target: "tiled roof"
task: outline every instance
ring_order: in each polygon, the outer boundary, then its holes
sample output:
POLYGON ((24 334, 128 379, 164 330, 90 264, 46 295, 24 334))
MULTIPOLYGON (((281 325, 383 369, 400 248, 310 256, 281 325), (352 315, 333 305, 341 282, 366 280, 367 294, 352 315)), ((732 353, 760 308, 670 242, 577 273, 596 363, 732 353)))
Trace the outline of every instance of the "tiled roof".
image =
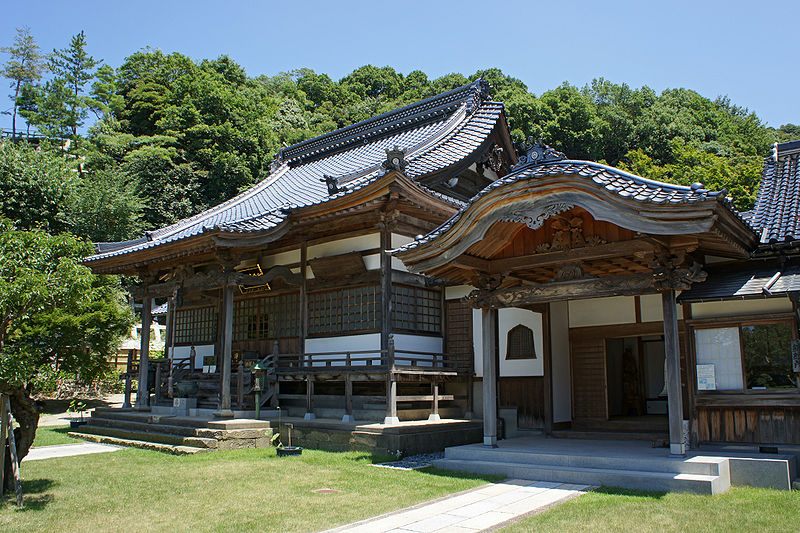
POLYGON ((753 215, 750 222, 760 236, 760 243, 765 244, 775 244, 800 240, 800 164, 800 141, 774 144, 772 156, 766 158, 753 215))
MULTIPOLYGON (((502 104, 486 100, 485 84, 480 80, 466 86, 282 150, 270 175, 251 189, 213 208, 167 227, 146 233, 146 238, 120 243, 103 243, 97 246, 97 254, 86 259, 90 262, 146 249, 209 232, 239 233, 272 230, 285 220, 291 210, 326 202, 365 187, 386 173, 381 165, 386 158, 386 150, 397 146, 405 151, 406 168, 404 173, 412 179, 448 167, 476 151, 487 140, 504 109, 502 104), (340 192, 331 195, 322 179, 326 175, 337 178, 340 192)), ((453 198, 431 191, 435 195, 459 208, 464 204, 453 198)))
MULTIPOLYGON (((641 202, 664 204, 679 204, 703 201, 713 198, 722 202, 734 212, 731 202, 723 195, 724 191, 717 192, 704 189, 701 184, 695 184, 690 187, 659 182, 640 177, 612 167, 589 161, 562 159, 563 155, 550 150, 550 154, 557 154, 555 158, 547 160, 528 161, 524 158, 520 158, 520 163, 513 172, 502 178, 491 183, 470 200, 470 205, 497 188, 516 182, 562 175, 577 176, 601 185, 606 189, 622 197, 629 197, 641 202)), ((409 250, 428 242, 443 234, 461 218, 469 206, 465 206, 445 223, 434 231, 394 251, 397 252, 409 250)))
POLYGON ((784 296, 789 292, 794 292, 800 290, 800 266, 789 266, 781 267, 776 264, 758 263, 749 262, 738 266, 734 269, 725 268, 715 269, 711 267, 707 267, 708 275, 706 281, 693 285, 691 289, 682 293, 677 299, 681 302, 691 302, 753 298, 760 298, 772 296, 784 296), (779 272, 780 276, 765 290, 771 280, 779 272))

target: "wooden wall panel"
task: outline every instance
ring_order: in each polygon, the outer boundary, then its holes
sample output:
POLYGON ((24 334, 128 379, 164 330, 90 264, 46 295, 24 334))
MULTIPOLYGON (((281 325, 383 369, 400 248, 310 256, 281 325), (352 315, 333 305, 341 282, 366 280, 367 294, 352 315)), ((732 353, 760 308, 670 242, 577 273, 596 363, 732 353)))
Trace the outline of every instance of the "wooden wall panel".
POLYGON ((717 442, 735 442, 773 444, 800 444, 800 407, 737 406, 712 407, 708 406, 697 406, 697 436, 700 443, 717 442))
POLYGON ((605 353, 605 338, 572 338, 571 343, 571 358, 573 402, 573 419, 607 419, 606 384, 605 353))
POLYGON ((516 407, 518 415, 517 423, 520 428, 532 429, 544 427, 545 408, 544 399, 544 378, 539 376, 535 377, 499 377, 499 407, 516 407))
POLYGON ((473 354, 472 308, 467 304, 458 300, 451 300, 446 302, 445 309, 445 353, 461 355, 467 357, 474 363, 473 354))

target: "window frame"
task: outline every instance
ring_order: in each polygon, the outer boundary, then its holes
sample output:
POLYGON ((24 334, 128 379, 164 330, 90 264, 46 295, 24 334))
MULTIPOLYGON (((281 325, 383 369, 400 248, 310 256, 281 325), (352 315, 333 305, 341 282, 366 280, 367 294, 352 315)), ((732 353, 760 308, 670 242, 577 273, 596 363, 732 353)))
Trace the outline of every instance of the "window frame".
MULTIPOLYGON (((321 338, 356 335, 380 332, 382 324, 382 297, 380 285, 371 283, 354 285, 310 291, 307 296, 307 319, 308 323, 307 338, 321 338), (374 327, 357 329, 336 329, 335 325, 329 316, 326 323, 328 329, 316 330, 319 326, 314 323, 319 318, 316 313, 321 307, 315 307, 314 299, 326 294, 349 291, 366 288, 373 289, 374 300, 372 304, 372 309, 367 308, 364 312, 369 315, 371 310, 371 317, 369 321, 374 323, 374 327)), ((340 296, 338 307, 342 309, 344 297, 340 296)), ((322 307, 330 310, 330 304, 322 307)), ((349 325, 354 321, 348 320, 349 325)), ((339 324, 343 323, 343 316, 339 324)), ((349 304, 347 308, 353 308, 349 304)))
MULTIPOLYGON (((397 283, 392 283, 392 292, 391 329, 394 332, 421 336, 443 337, 444 327, 444 313, 443 296, 442 291, 434 288, 416 286, 407 284, 397 283), (409 289, 415 292, 413 298, 412 296, 414 328, 400 327, 398 323, 409 322, 409 320, 402 320, 398 317, 399 311, 397 304, 398 302, 398 292, 403 289, 407 290, 409 289), (427 298, 428 301, 436 301, 436 306, 429 306, 417 305, 418 299, 415 291, 426 291, 436 296, 427 298), (424 317, 438 317, 438 321, 427 322, 435 325, 436 330, 427 330, 419 327, 421 319, 424 323, 424 317), (426 311, 436 309, 439 314, 426 311)), ((409 315, 408 311, 402 311, 404 314, 409 315)))
POLYGON ((800 338, 793 313, 778 313, 767 316, 752 315, 696 319, 688 321, 695 368, 692 369, 694 393, 700 396, 743 394, 753 395, 758 394, 800 394, 800 382, 796 378, 794 387, 780 388, 753 389, 748 387, 744 345, 742 338, 742 327, 747 326, 759 326, 786 323, 790 324, 790 329, 792 333, 792 341, 800 338), (718 329, 736 327, 738 331, 739 341, 739 354, 743 388, 727 390, 698 390, 696 373, 697 353, 695 331, 701 329, 718 329))
POLYGON ((173 341, 173 346, 191 346, 217 344, 219 332, 219 310, 217 305, 202 305, 198 306, 182 307, 175 310, 173 341), (198 326, 196 321, 191 321, 188 326, 184 327, 181 323, 179 315, 196 313, 201 314, 205 309, 211 317, 204 319, 205 326, 198 326), (187 341, 186 332, 192 332, 192 335, 197 335, 198 330, 203 331, 207 334, 211 334, 209 338, 205 338, 195 337, 187 341))
POLYGON ((507 331, 506 338, 506 347, 505 360, 510 361, 524 361, 537 360, 538 358, 536 347, 535 333, 533 329, 521 323, 514 326, 507 331), (511 350, 512 344, 511 339, 512 333, 519 330, 526 330, 530 333, 531 343, 531 349, 532 351, 531 355, 511 355, 511 350))

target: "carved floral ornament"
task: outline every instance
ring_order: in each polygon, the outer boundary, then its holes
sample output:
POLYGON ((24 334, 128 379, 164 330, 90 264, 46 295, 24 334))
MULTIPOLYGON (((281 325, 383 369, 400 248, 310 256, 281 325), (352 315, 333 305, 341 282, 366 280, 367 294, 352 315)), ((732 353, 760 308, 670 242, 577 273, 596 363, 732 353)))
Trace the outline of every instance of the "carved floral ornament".
POLYGON ((541 139, 535 140, 530 136, 524 146, 524 155, 520 156, 517 164, 513 167, 512 171, 516 171, 525 167, 534 165, 549 161, 567 160, 566 155, 558 151, 543 143, 541 139))
POLYGON ((536 253, 556 251, 564 251, 587 246, 594 246, 607 243, 604 239, 594 235, 584 236, 583 231, 583 218, 576 216, 558 216, 571 209, 575 206, 567 203, 551 203, 539 209, 522 209, 513 211, 499 220, 506 222, 514 222, 523 223, 532 230, 540 229, 549 218, 553 218, 554 237, 550 243, 542 243, 535 249, 536 253))

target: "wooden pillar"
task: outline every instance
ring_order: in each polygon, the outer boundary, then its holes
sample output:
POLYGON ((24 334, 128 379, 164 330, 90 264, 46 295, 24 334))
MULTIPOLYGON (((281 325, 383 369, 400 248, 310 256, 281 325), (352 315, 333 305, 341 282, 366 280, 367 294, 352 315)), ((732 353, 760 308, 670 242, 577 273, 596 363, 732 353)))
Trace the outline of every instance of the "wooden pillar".
POLYGON ((230 388, 232 373, 232 346, 233 328, 234 296, 234 286, 230 284, 226 284, 223 289, 223 313, 224 317, 222 341, 222 350, 221 397, 220 407, 213 415, 220 418, 233 418, 233 413, 231 407, 231 392, 230 388))
MULTIPOLYGON (((474 383, 471 375, 466 382, 466 410, 464 416, 464 418, 468 420, 472 420, 474 416, 474 394, 473 389, 474 383)), ((474 358, 473 361, 474 364, 474 358)))
POLYGON ((151 314, 152 308, 152 300, 148 294, 143 299, 141 335, 139 374, 136 408, 143 410, 149 409, 149 386, 148 382, 150 333, 152 318, 151 314))
POLYGON ((174 378, 173 374, 174 370, 174 355, 173 351, 174 343, 175 315, 176 299, 174 296, 168 299, 167 315, 165 335, 165 346, 164 353, 169 365, 168 383, 167 392, 169 399, 174 397, 174 378))
POLYGON ((240 359, 238 363, 237 376, 237 408, 241 410, 244 408, 244 360, 240 359))
POLYGON ((124 399, 122 407, 125 408, 132 408, 131 399, 131 395, 132 381, 131 377, 132 369, 132 361, 135 354, 135 350, 130 350, 128 353, 126 367, 126 373, 124 389, 124 399))
POLYGON ((686 449, 683 430, 683 409, 680 367, 680 357, 675 289, 669 289, 662 292, 662 299, 665 347, 665 353, 667 364, 667 381, 668 403, 670 450, 672 455, 685 455, 686 449))
MULTIPOLYGON (((273 391, 272 396, 270 401, 270 405, 273 409, 277 409, 279 406, 279 383, 277 375, 277 372, 280 349, 279 341, 275 339, 273 346, 273 365, 272 373, 274 378, 273 391)), ((270 371, 268 370, 266 383, 269 383, 269 375, 270 371)))
POLYGON ((161 361, 156 363, 155 373, 154 392, 154 401, 157 406, 161 398, 160 390, 163 373, 163 366, 161 361))
POLYGON ((388 350, 389 339, 392 329, 392 301, 393 297, 392 284, 391 257, 386 251, 391 249, 391 231, 387 223, 381 223, 380 228, 380 245, 381 253, 380 258, 381 262, 380 269, 381 297, 381 350, 388 350))
POLYGON ((384 419, 384 425, 398 424, 399 420, 397 413, 397 390, 396 375, 394 371, 394 342, 393 338, 390 334, 388 337, 388 346, 386 354, 387 368, 386 395, 386 415, 384 419))
POLYGON ((440 421, 439 408, 439 385, 438 380, 434 379, 431 384, 432 394, 432 411, 428 419, 430 421, 440 421))
POLYGON ((353 423, 354 421, 352 402, 352 379, 350 375, 346 375, 344 383, 345 387, 345 413, 342 418, 342 422, 349 423, 353 423))
POLYGON ((314 420, 316 416, 313 411, 313 402, 314 384, 313 377, 310 376, 306 378, 306 412, 304 416, 304 420, 314 420))
POLYGON ((300 353, 305 354, 305 342, 308 332, 308 305, 307 282, 307 244, 304 240, 300 250, 301 258, 300 275, 302 279, 300 289, 300 315, 299 319, 300 331, 300 353))
POLYGON ((483 408, 484 446, 497 447, 497 376, 496 353, 496 336, 498 316, 498 309, 482 309, 482 333, 483 349, 482 353, 483 367, 483 408))

